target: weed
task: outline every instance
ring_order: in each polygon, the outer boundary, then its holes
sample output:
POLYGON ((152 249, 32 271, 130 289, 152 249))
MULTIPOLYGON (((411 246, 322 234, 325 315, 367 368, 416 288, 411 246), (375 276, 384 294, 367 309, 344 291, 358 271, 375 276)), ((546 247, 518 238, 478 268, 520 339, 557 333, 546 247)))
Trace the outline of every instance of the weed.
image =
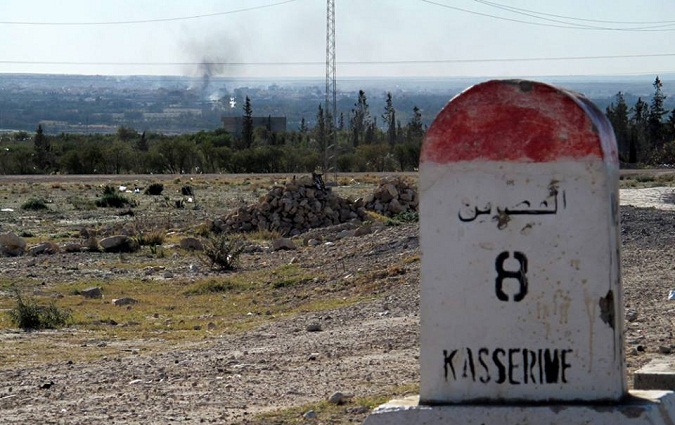
POLYGON ((97 207, 107 207, 120 208, 126 206, 135 206, 135 203, 124 196, 118 193, 113 187, 109 186, 105 186, 103 190, 103 194, 101 198, 95 201, 97 207))
POLYGON ((240 237, 232 237, 223 233, 212 235, 206 238, 203 243, 204 249, 200 258, 208 266, 215 269, 224 270, 233 270, 237 267, 240 255, 244 252, 245 245, 240 237))
POLYGON ((46 210, 49 208, 48 207, 43 199, 35 198, 31 198, 21 205, 21 209, 26 210, 35 211, 42 210, 46 210))
POLYGON ((414 211, 406 211, 395 215, 392 219, 405 223, 414 223, 419 221, 419 216, 418 212, 414 211))
POLYGON ((136 239, 140 246, 149 246, 153 247, 163 244, 166 236, 164 232, 160 230, 153 230, 145 232, 138 232, 136 239))
POLYGON ((16 306, 8 312, 11 321, 20 328, 24 330, 54 329, 66 326, 71 316, 70 311, 57 307, 53 301, 47 306, 42 306, 37 304, 31 300, 24 300, 19 291, 16 287, 14 289, 16 301, 16 306))
POLYGON ((146 188, 144 192, 146 195, 150 195, 157 196, 161 195, 164 189, 164 185, 160 183, 154 183, 152 184, 151 184, 146 188))

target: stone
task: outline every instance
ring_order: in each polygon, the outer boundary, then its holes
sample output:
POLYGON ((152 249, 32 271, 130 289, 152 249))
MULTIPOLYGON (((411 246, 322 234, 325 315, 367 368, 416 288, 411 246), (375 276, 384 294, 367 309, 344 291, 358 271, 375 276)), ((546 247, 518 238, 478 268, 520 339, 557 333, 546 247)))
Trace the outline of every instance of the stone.
POLYGON ((60 252, 60 249, 58 245, 52 242, 44 242, 30 248, 29 253, 34 256, 47 254, 49 255, 54 254, 60 252))
POLYGON ((321 324, 317 323, 308 324, 306 328, 307 332, 319 332, 323 329, 322 328, 321 324))
POLYGON ((516 425, 531 424, 564 425, 620 425, 672 425, 672 413, 675 409, 675 394, 669 391, 631 391, 630 395, 619 405, 599 404, 575 404, 570 402, 553 404, 487 405, 455 405, 429 406, 419 404, 418 397, 413 396, 398 400, 393 400, 376 408, 366 420, 363 425, 516 425))
POLYGON ((139 249, 139 245, 137 241, 126 235, 115 235, 100 240, 99 243, 103 251, 106 252, 116 253, 133 252, 137 251, 139 249))
POLYGON ((634 388, 637 390, 664 390, 675 391, 675 362, 668 357, 659 357, 652 360, 634 373, 633 378, 634 388))
POLYGON ((79 243, 67 243, 67 244, 63 246, 63 251, 67 253, 71 253, 78 252, 82 251, 82 245, 79 243))
POLYGON ((99 287, 92 287, 79 291, 79 294, 86 298, 95 299, 99 299, 103 297, 102 289, 99 287))
POLYGON ((317 418, 318 417, 317 413, 313 410, 309 410, 303 414, 303 418, 306 419, 312 420, 317 418))
POLYGON ((332 404, 341 405, 349 401, 353 396, 354 395, 348 395, 341 392, 335 392, 329 397, 328 402, 332 404))
POLYGON ((123 297, 125 298, 114 299, 110 302, 114 305, 117 306, 121 306, 137 304, 139 301, 135 299, 128 297, 123 297))
POLYGON ((0 235, 0 253, 5 256, 15 257, 23 255, 26 249, 26 241, 12 232, 8 232, 0 235))
POLYGON ((517 401, 620 400, 627 392, 622 336, 623 318, 619 268, 618 159, 613 132, 603 113, 582 97, 538 82, 492 81, 468 89, 444 108, 427 132, 420 160, 420 208, 421 292, 421 399, 423 404, 458 403, 485 400, 502 403, 517 401))
MULTIPOLYGON (((425 135, 420 158, 419 205, 421 266, 420 321, 420 397, 392 401, 373 410, 365 425, 532 424, 672 424, 675 416, 675 392, 627 390, 623 335, 624 320, 620 270, 620 234, 618 198, 619 165, 616 142, 611 125, 601 110, 581 95, 530 80, 487 81, 462 92, 441 111, 425 135)), ((636 389, 641 379, 635 374, 636 389)))

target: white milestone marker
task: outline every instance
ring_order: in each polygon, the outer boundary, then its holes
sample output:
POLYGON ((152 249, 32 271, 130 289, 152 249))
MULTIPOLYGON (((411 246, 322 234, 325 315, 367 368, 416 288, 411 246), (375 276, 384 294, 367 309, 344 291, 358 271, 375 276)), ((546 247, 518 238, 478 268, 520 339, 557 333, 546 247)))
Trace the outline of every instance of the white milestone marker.
POLYGON ((619 263, 618 162, 613 132, 603 114, 583 96, 539 83, 524 81, 491 81, 473 87, 457 96, 443 109, 427 132, 420 161, 420 238, 422 254, 421 295, 421 385, 420 400, 422 404, 543 402, 548 401, 617 401, 627 393, 623 346, 623 311, 619 263))

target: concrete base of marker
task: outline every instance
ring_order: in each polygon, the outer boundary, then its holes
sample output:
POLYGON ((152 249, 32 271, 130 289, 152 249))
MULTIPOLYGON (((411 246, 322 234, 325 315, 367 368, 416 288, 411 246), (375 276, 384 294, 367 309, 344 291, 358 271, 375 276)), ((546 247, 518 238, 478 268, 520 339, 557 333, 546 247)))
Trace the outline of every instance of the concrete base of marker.
POLYGON ((584 424, 605 425, 634 424, 655 424, 672 425, 675 421, 675 393, 668 391, 636 391, 629 391, 629 396, 622 402, 615 404, 579 404, 565 403, 550 405, 455 405, 433 406, 419 405, 419 400, 417 396, 389 402, 376 408, 363 425, 510 425, 537 424, 544 425, 567 425, 584 424))
POLYGON ((634 388, 642 390, 666 390, 675 391, 675 362, 669 358, 657 358, 652 361, 634 373, 634 388))

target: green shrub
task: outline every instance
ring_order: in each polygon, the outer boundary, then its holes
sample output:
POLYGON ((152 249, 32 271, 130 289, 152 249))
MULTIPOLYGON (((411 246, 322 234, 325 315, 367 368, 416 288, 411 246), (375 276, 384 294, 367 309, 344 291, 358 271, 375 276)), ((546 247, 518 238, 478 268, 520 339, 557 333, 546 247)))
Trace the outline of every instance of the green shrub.
POLYGON ((68 310, 57 307, 53 301, 47 306, 42 306, 37 304, 31 300, 24 300, 20 294, 19 290, 15 288, 16 306, 8 312, 11 321, 20 328, 24 330, 54 329, 66 326, 72 315, 68 310))
POLYGON ((395 215, 389 219, 385 221, 385 225, 390 226, 396 226, 400 225, 404 223, 414 223, 419 221, 419 216, 418 212, 412 211, 406 211, 395 215))
POLYGON ((135 206, 134 203, 116 191, 113 187, 109 186, 105 186, 103 190, 103 194, 101 198, 96 200, 96 206, 101 207, 108 207, 119 208, 127 206, 135 206))
POLYGON ((45 201, 43 199, 35 198, 31 198, 21 205, 21 209, 26 210, 34 211, 43 210, 47 210, 48 208, 45 201))
POLYGON ((145 189, 144 193, 147 195, 151 195, 156 196, 161 195, 164 189, 164 188, 163 184, 159 183, 154 183, 150 185, 145 189))
POLYGON ((231 237, 223 233, 212 235, 205 239, 203 243, 204 249, 200 257, 207 266, 214 269, 225 270, 234 270, 238 264, 240 255, 244 252, 245 245, 241 238, 237 237, 231 237))

